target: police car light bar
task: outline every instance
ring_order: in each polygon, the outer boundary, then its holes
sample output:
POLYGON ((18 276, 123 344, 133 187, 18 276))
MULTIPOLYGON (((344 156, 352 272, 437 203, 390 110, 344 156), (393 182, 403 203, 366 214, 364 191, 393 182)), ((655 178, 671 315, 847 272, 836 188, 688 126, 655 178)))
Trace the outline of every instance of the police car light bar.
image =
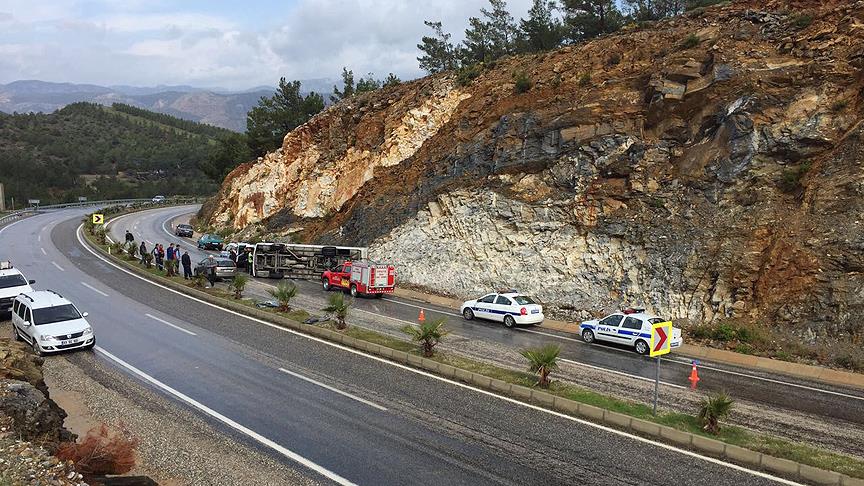
POLYGON ((646 309, 643 307, 636 307, 630 306, 632 307, 625 308, 623 311, 624 314, 631 314, 645 312, 646 309))
POLYGON ((0 261, 0 270, 4 270, 11 269, 12 267, 12 265, 10 261, 0 261))

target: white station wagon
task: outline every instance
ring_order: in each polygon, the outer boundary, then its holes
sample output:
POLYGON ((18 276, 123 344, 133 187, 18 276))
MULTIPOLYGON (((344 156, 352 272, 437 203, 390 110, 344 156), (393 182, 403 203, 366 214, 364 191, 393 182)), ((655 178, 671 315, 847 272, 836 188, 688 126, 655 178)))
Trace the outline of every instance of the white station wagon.
POLYGON ((506 327, 511 328, 518 324, 522 325, 539 324, 544 320, 542 306, 534 302, 530 297, 514 292, 505 293, 490 293, 478 299, 464 302, 460 310, 465 320, 472 320, 478 318, 502 322, 506 327))
MULTIPOLYGON (((648 354, 652 325, 653 324, 667 321, 661 317, 645 313, 644 309, 630 310, 614 313, 599 320, 591 320, 580 323, 580 330, 583 340, 588 343, 592 343, 596 340, 617 343, 632 346, 638 354, 648 354)), ((670 342, 671 348, 681 347, 683 341, 680 328, 673 327, 672 337, 670 342)))
POLYGON ((18 295, 13 302, 12 317, 13 331, 17 340, 28 342, 39 357, 49 353, 81 348, 89 349, 95 347, 95 337, 91 327, 85 318, 89 314, 81 312, 68 300, 51 290, 28 292, 18 295))

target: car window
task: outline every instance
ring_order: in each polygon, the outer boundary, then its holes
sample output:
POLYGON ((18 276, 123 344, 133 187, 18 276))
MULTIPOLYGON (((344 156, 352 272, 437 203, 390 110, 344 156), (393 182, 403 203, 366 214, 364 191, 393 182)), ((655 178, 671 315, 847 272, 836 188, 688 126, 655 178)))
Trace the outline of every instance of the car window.
POLYGON ((11 275, 0 276, 0 288, 7 288, 20 286, 28 284, 26 280, 22 275, 18 274, 13 274, 11 275))
POLYGON ((19 318, 24 319, 25 317, 26 306, 19 302, 19 305, 17 313, 19 318))
POLYGON ((494 294, 490 294, 486 296, 485 296, 478 300, 479 303, 493 303, 495 300, 496 295, 494 294))
POLYGON ((495 303, 499 305, 512 305, 512 302, 507 298, 503 296, 498 296, 495 303))
POLYGON ((229 259, 221 259, 217 261, 217 266, 224 267, 234 267, 234 262, 229 259))
POLYGON ((33 311, 36 326, 41 325, 77 319, 81 317, 74 305, 68 304, 50 307, 37 309, 33 311))
POLYGON ((600 324, 608 326, 618 326, 623 316, 618 314, 614 314, 607 317, 600 321, 600 324))
POLYGON ((16 314, 17 314, 19 305, 19 301, 15 300, 13 303, 12 312, 16 314))
POLYGON ((25 307, 24 309, 24 313, 23 320, 27 322, 31 322, 32 323, 31 313, 30 309, 25 307))
POLYGON ((624 320, 622 326, 624 328, 634 330, 640 330, 642 327, 642 322, 640 319, 628 316, 624 320))
POLYGON ((522 305, 526 305, 535 304, 535 301, 529 297, 525 296, 517 296, 513 299, 517 304, 522 305))
POLYGON ((658 318, 657 317, 649 319, 648 318, 648 322, 652 324, 657 324, 666 321, 662 318, 658 318))

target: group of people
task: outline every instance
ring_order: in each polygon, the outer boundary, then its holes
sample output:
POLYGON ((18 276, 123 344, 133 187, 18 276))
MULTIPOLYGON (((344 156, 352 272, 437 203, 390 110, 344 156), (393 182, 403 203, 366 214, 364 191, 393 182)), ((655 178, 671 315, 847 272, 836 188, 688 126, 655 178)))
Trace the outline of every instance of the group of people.
MULTIPOLYGON (((184 279, 191 279, 193 276, 192 272, 191 259, 187 250, 181 250, 179 244, 170 243, 166 250, 162 244, 155 244, 149 252, 146 244, 143 240, 138 247, 141 265, 145 264, 147 259, 147 255, 152 255, 153 261, 157 269, 161 271, 166 271, 166 276, 170 277, 179 275, 179 267, 182 266, 184 279)), ((127 243, 134 242, 134 236, 127 229, 125 239, 127 243)))

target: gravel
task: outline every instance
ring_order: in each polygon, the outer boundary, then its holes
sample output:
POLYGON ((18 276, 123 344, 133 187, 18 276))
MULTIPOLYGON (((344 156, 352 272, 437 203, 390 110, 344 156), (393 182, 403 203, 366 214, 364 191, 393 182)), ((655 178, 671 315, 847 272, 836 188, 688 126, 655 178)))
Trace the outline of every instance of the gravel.
POLYGON ((83 399, 85 421, 113 425, 121 424, 140 440, 138 465, 130 474, 149 475, 162 485, 210 485, 243 484, 270 485, 313 485, 319 483, 305 473, 276 460, 267 453, 233 437, 200 418, 188 409, 150 390, 121 372, 102 364, 91 352, 46 358, 43 370, 50 391, 58 395, 65 391, 83 399))

